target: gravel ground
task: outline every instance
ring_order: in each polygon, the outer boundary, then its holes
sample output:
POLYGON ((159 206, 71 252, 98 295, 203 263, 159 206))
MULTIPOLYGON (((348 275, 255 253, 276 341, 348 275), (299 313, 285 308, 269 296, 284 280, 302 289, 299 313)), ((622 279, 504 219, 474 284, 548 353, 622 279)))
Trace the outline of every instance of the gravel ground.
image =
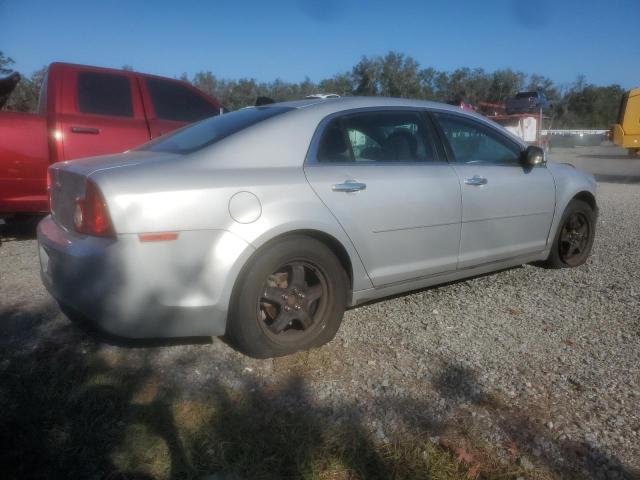
POLYGON ((211 383, 232 391, 274 395, 286 406, 304 400, 325 423, 338 423, 355 416, 376 440, 388 441, 405 432, 430 436, 431 440, 449 446, 481 450, 497 462, 519 465, 523 477, 640 478, 640 254, 640 184, 599 183, 600 218, 593 254, 587 264, 577 269, 549 270, 529 265, 368 304, 348 311, 336 339, 325 347, 276 360, 258 361, 239 355, 220 340, 180 344, 137 344, 106 341, 67 321, 40 284, 36 243, 29 231, 17 232, 0 227, 0 373, 16 358, 27 356, 42 346, 75 343, 83 354, 96 356, 115 369, 134 366, 151 371, 157 390, 190 399, 204 398, 211 383))

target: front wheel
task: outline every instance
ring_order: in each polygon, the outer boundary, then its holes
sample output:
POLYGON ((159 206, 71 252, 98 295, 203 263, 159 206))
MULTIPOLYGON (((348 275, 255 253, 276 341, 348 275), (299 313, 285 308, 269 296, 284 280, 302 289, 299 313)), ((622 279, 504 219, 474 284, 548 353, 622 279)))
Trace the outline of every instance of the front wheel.
POLYGON ((568 205, 563 215, 549 256, 545 263, 547 267, 556 268, 576 267, 585 263, 590 254, 595 236, 596 213, 590 205, 583 201, 574 198, 568 205))
POLYGON ((258 358, 267 358, 285 355, 324 344, 333 338, 339 327, 346 306, 348 286, 347 274, 337 258, 330 249, 321 242, 309 237, 296 235, 277 241, 260 251, 241 277, 235 292, 225 335, 229 343, 248 355, 258 358))

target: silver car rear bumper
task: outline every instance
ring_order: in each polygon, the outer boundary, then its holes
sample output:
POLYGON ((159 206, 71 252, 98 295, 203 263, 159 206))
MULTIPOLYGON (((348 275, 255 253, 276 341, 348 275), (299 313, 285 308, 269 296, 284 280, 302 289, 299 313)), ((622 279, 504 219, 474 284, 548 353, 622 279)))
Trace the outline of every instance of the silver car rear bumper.
POLYGON ((51 217, 47 217, 38 225, 38 238, 42 280, 49 292, 63 305, 77 312, 104 331, 116 335, 131 338, 149 338, 221 335, 225 332, 228 307, 234 283, 241 266, 254 250, 250 245, 232 233, 222 230, 215 230, 180 232, 177 240, 145 243, 140 241, 137 235, 120 235, 115 239, 81 236, 60 227, 51 217))

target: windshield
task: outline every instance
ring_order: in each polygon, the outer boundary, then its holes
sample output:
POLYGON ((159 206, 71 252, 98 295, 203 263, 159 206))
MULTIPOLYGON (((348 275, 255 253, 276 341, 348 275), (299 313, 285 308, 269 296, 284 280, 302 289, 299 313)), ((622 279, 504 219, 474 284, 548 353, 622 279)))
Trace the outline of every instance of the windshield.
POLYGON ((209 118, 183 128, 170 134, 156 139, 143 145, 138 149, 144 151, 163 152, 184 154, 196 151, 213 144, 228 136, 274 116, 284 113, 292 109, 291 107, 270 107, 255 107, 243 109, 238 111, 209 118))

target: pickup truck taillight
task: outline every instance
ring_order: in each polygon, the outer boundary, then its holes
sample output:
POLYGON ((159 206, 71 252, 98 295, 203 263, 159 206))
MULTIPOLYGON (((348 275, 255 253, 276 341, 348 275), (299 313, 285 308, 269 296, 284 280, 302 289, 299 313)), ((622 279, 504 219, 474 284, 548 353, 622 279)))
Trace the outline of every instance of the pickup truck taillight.
POLYGON ((51 169, 48 168, 47 171, 46 181, 46 185, 48 201, 48 206, 50 212, 52 208, 52 174, 51 169))
POLYGON ((73 221, 75 229, 80 233, 94 236, 109 237, 115 236, 114 230, 106 204, 102 195, 96 184, 92 180, 87 180, 84 197, 77 198, 74 210, 73 221))

